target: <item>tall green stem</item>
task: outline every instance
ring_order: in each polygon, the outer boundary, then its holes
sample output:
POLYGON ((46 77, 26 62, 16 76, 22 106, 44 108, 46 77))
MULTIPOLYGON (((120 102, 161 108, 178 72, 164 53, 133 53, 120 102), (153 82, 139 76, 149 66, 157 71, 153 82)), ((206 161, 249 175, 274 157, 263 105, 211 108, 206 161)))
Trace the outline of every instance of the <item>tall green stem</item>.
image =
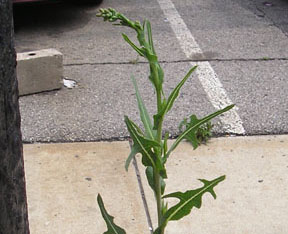
MULTIPOLYGON (((161 188, 161 178, 159 172, 157 168, 154 168, 153 174, 154 174, 155 193, 155 197, 157 205, 158 224, 158 226, 160 226, 162 218, 162 207, 161 188)), ((159 144, 161 144, 162 138, 162 121, 161 121, 157 129, 157 137, 156 139, 159 144)), ((157 107, 158 113, 160 112, 162 103, 161 96, 161 91, 156 91, 157 93, 157 107)), ((157 157, 161 157, 161 150, 158 152, 156 152, 157 156, 157 157)))
MULTIPOLYGON (((162 219, 162 215, 163 209, 162 204, 161 181, 161 177, 157 168, 154 168, 154 177, 155 191, 155 195, 157 206, 158 222, 158 226, 160 227, 162 219)), ((161 120, 158 126, 157 133, 157 137, 156 139, 160 145, 162 141, 162 126, 163 120, 161 120)), ((157 154, 157 157, 162 157, 161 152, 161 150, 155 154, 157 154)), ((164 234, 164 227, 162 231, 161 229, 161 234, 164 234)), ((158 100, 158 94, 157 96, 157 102, 158 100)), ((160 98, 161 100, 161 96, 160 94, 160 98)), ((157 107, 160 108, 160 106, 157 107)), ((159 108, 158 111, 159 113, 159 108)), ((158 102, 157 103, 158 105, 158 102)))
POLYGON ((162 216, 162 206, 161 191, 160 176, 159 172, 155 167, 154 169, 154 175, 155 191, 155 197, 157 204, 157 209, 158 221, 158 225, 159 227, 161 222, 162 216))
POLYGON ((158 114, 160 112, 162 103, 161 92, 159 91, 157 91, 157 106, 158 114))

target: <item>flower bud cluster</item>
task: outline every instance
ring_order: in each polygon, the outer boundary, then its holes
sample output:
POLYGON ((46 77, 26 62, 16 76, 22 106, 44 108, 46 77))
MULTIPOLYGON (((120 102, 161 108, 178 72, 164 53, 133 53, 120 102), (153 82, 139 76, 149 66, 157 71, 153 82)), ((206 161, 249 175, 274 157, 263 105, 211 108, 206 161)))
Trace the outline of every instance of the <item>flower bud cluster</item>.
POLYGON ((98 17, 103 17, 104 21, 114 22, 119 19, 120 20, 121 20, 121 16, 120 15, 117 11, 112 8, 104 9, 101 8, 99 11, 98 17))

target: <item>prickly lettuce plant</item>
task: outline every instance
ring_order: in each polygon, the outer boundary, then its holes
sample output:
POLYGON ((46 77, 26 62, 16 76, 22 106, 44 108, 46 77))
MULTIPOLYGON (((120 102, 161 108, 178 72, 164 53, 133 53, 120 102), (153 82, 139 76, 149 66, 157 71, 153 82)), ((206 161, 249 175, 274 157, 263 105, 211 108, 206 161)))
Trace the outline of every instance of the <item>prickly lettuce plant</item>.
MULTIPOLYGON (((194 149, 196 149, 199 145, 203 143, 205 144, 212 135, 211 130, 213 127, 212 123, 209 120, 208 122, 202 125, 197 129, 196 134, 192 133, 186 135, 185 138, 186 139, 192 144, 194 149)), ((183 131, 184 126, 185 128, 185 129, 191 125, 192 125, 198 121, 196 115, 191 115, 190 118, 190 122, 187 122, 187 118, 186 118, 180 123, 179 128, 180 131, 183 131)))
MULTIPOLYGON (((164 80, 164 73, 160 65, 154 48, 150 23, 147 19, 141 24, 137 21, 133 21, 113 9, 101 9, 97 17, 103 17, 105 21, 114 22, 118 22, 118 25, 126 26, 136 31, 137 37, 139 44, 138 46, 129 39, 127 35, 122 34, 124 39, 140 56, 146 58, 149 64, 150 70, 149 79, 154 87, 156 95, 157 109, 152 120, 145 106, 138 89, 136 80, 132 77, 132 81, 135 88, 138 105, 143 128, 141 128, 125 115, 125 122, 131 138, 133 140, 133 144, 125 165, 127 171, 133 157, 139 152, 142 156, 142 163, 146 169, 146 176, 149 184, 154 193, 157 206, 158 226, 153 234, 163 234, 169 221, 178 220, 189 214, 193 207, 200 208, 202 197, 204 193, 209 193, 215 198, 217 197, 213 189, 217 184, 225 179, 224 175, 210 181, 201 179, 202 187, 184 192, 176 192, 165 195, 165 181, 167 177, 166 169, 165 165, 169 157, 181 141, 185 139, 191 142, 195 149, 203 139, 198 140, 200 136, 208 137, 211 126, 208 122, 215 117, 231 109, 235 105, 230 105, 225 108, 200 119, 193 115, 190 118, 190 122, 184 121, 181 125, 186 127, 176 139, 169 149, 167 145, 168 136, 167 132, 163 138, 162 127, 165 116, 171 109, 182 87, 196 67, 192 67, 170 94, 166 97, 162 88, 164 80), (166 199, 170 198, 175 198, 180 199, 176 205, 169 207, 166 199)), ((98 194, 98 202, 102 215, 106 222, 108 230, 106 234, 126 233, 123 229, 117 226, 113 221, 113 217, 108 214, 104 206, 101 196, 98 194)))

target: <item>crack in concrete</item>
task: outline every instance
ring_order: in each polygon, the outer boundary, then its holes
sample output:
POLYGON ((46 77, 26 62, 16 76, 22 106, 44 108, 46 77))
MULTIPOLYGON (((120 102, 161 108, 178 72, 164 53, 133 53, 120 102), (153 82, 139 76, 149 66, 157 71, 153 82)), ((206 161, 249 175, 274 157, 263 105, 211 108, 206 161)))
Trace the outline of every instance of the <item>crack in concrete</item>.
MULTIPOLYGON (((135 171, 136 176, 138 183, 139 188, 141 197, 142 199, 143 204, 145 213, 147 220, 148 226, 150 233, 151 234, 153 234, 153 226, 151 216, 150 214, 148 205, 142 181, 140 173, 138 166, 136 157, 134 155, 133 160, 133 164, 135 171)), ((129 145, 131 150, 132 150, 133 142, 131 138, 129 140, 129 145)))
MULTIPOLYGON (((195 62, 242 62, 261 61, 259 62, 278 61, 288 61, 288 57, 272 58, 266 57, 262 57, 264 58, 252 58, 244 59, 246 58, 230 59, 217 59, 219 58, 211 59, 196 59, 198 60, 193 59, 189 59, 177 60, 173 61, 159 60, 159 63, 166 64, 182 63, 195 62)), ((148 64, 148 62, 140 61, 136 63, 126 62, 95 62, 75 63, 71 63, 63 64, 63 66, 67 66, 67 67, 71 66, 96 65, 131 65, 144 64, 148 64)))
MULTIPOLYGON (((109 138, 107 137, 99 138, 91 140, 84 139, 80 140, 66 140, 68 139, 54 140, 27 140, 23 139, 22 142, 24 144, 45 144, 66 143, 76 143, 97 142, 107 142, 124 141, 128 141, 131 137, 127 135, 128 136, 118 137, 113 137, 109 138)), ((288 133, 287 131, 277 131, 273 130, 270 132, 258 132, 254 133, 236 134, 221 133, 213 132, 212 134, 212 138, 228 137, 229 136, 233 137, 246 136, 257 136, 278 135, 287 135, 288 133)), ((177 139, 178 135, 179 134, 175 134, 168 138, 171 140, 177 139)))

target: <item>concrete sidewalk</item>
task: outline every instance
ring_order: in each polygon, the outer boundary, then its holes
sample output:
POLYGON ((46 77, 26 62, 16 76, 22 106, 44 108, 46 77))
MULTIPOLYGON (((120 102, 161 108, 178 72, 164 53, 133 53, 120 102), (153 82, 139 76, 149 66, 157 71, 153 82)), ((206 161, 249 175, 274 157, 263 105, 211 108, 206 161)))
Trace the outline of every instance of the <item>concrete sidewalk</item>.
MULTIPOLYGON (((218 197, 216 201, 209 195, 205 194, 201 210, 193 209, 190 215, 180 221, 168 223, 167 234, 208 234, 212 233, 227 234, 288 234, 288 189, 288 135, 279 136, 268 136, 215 138, 205 145, 194 151, 188 143, 182 143, 171 157, 167 167, 168 175, 167 192, 179 190, 184 191, 195 188, 202 184, 196 178, 204 178, 209 180, 225 174, 227 178, 215 188, 218 197)), ((109 213, 115 217, 115 222, 129 233, 138 234, 149 233, 136 178, 133 165, 127 174, 124 168, 124 162, 130 150, 127 142, 98 142, 94 143, 24 144, 24 152, 29 214, 31 234, 93 234, 103 233, 107 230, 95 198, 100 192, 109 213)), ((154 205, 150 200, 154 197, 145 182, 144 187, 152 217, 155 218, 154 205)))

